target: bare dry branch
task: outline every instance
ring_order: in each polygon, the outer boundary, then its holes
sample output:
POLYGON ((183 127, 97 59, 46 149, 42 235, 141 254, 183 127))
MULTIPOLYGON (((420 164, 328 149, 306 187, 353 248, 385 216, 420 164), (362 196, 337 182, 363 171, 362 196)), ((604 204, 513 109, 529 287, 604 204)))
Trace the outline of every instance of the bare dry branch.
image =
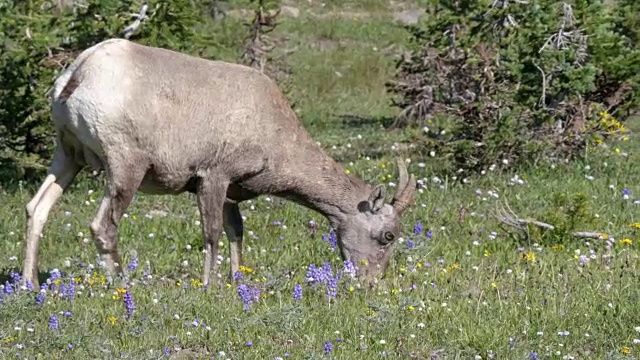
POLYGON ((546 108, 546 87, 547 83, 546 76, 545 72, 543 70, 537 63, 533 62, 534 66, 540 71, 542 78, 542 91, 540 99, 540 103, 539 101, 541 107, 546 108))
MULTIPOLYGON (((505 208, 503 208, 496 211, 496 216, 502 223, 524 232, 528 231, 528 225, 533 225, 543 229, 552 231, 556 229, 554 225, 543 222, 532 218, 524 219, 518 217, 511 209, 507 203, 505 208)), ((610 236, 610 234, 599 232, 579 231, 575 231, 570 233, 573 237, 584 239, 597 239, 610 236)))
POLYGON ((141 24, 143 20, 147 19, 146 13, 148 9, 148 5, 144 4, 141 8, 140 13, 138 14, 133 14, 131 15, 137 19, 131 24, 125 28, 123 32, 123 36, 125 39, 129 39, 132 34, 136 31, 141 24))

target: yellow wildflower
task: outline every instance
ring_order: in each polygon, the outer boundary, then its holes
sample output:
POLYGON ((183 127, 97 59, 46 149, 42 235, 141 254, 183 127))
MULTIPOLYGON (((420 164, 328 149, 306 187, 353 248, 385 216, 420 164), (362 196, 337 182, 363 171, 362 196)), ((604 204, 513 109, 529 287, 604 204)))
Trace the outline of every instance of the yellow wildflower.
POLYGON ((633 223, 629 225, 631 227, 636 229, 640 229, 640 222, 635 222, 637 223, 633 223))
POLYGON ((5 338, 4 343, 8 343, 13 341, 17 339, 15 337, 11 337, 6 339, 5 338))
POLYGON ((115 316, 111 315, 107 317, 107 321, 112 325, 114 325, 117 320, 117 318, 115 316))
POLYGON ((491 286, 495 288, 497 288, 497 283, 495 282, 491 282, 491 286))
POLYGON ((632 245, 632 240, 628 238, 623 238, 625 239, 620 240, 620 243, 624 245, 632 245))
POLYGON ((565 250, 563 249, 566 247, 562 244, 556 244, 552 245, 552 250, 557 251, 565 250))
POLYGON ((112 295, 112 299, 117 300, 121 298, 126 293, 126 289, 124 288, 117 288, 113 296, 112 295))
POLYGON ((356 289, 352 286, 350 286, 349 289, 350 292, 352 292, 356 289))
POLYGON ((604 240, 608 239, 608 234, 604 233, 602 233, 601 232, 600 237, 604 240))
POLYGON ((254 270, 246 266, 243 265, 239 267, 239 271, 244 274, 250 274, 254 272, 254 270))
POLYGON ((197 279, 192 279, 191 282, 191 286, 195 288, 201 287, 203 284, 202 282, 197 279))
POLYGON ((490 252, 489 251, 485 249, 484 251, 484 255, 485 257, 489 257, 490 256, 490 252))
POLYGON ((393 294, 396 294, 400 292, 400 290, 394 288, 394 289, 391 290, 392 295, 393 294))
POLYGON ((620 353, 625 354, 623 355, 627 355, 631 353, 631 348, 627 346, 625 346, 621 348, 620 353))
POLYGON ((412 305, 408 306, 408 308, 406 308, 410 311, 413 311, 414 310, 414 306, 410 306, 412 305))
POLYGON ((527 262, 535 262, 537 257, 536 253, 532 252, 527 252, 522 255, 524 261, 527 262))
POLYGON ((345 172, 346 174, 350 174, 352 172, 348 169, 346 169, 345 172))
POLYGON ((423 266, 424 265, 420 262, 416 264, 417 268, 422 268, 423 266))

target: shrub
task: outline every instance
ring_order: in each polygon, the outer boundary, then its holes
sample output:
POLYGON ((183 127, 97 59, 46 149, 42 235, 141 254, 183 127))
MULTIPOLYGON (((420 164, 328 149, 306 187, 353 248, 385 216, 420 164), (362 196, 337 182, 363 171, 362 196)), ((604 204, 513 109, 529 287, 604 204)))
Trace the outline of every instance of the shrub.
POLYGON ((621 136, 625 131, 623 122, 638 105, 640 52, 638 48, 637 19, 640 8, 634 1, 622 1, 607 5, 600 1, 577 1, 561 3, 549 0, 501 0, 483 1, 461 0, 456 1, 432 0, 426 23, 410 27, 411 51, 398 62, 396 79, 388 84, 389 91, 396 95, 392 103, 401 109, 393 126, 399 127, 408 125, 424 127, 423 135, 417 140, 422 148, 447 160, 444 171, 469 173, 530 162, 563 160, 575 157, 589 144, 605 144, 608 139, 621 136))

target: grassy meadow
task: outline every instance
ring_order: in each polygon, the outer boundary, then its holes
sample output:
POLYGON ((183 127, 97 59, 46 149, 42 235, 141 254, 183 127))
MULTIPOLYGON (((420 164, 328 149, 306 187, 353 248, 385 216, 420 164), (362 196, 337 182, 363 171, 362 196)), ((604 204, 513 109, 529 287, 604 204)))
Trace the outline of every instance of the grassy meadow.
POLYGON ((318 214, 294 204, 265 196, 241 205, 245 226, 243 279, 235 285, 228 284, 228 242, 222 237, 220 277, 207 289, 201 288, 202 238, 194 196, 137 195, 119 229, 119 250, 130 276, 109 287, 97 262, 97 252, 88 228, 102 196, 104 179, 81 174, 51 212, 40 245, 41 281, 50 280, 49 290, 39 293, 13 288, 14 273, 21 273, 25 224, 24 207, 40 183, 3 183, 0 200, 0 358, 77 359, 479 359, 633 359, 640 353, 640 166, 640 121, 630 122, 630 138, 609 148, 589 149, 584 161, 542 168, 523 168, 506 174, 497 169, 463 183, 437 176, 431 158, 401 153, 398 144, 410 138, 412 130, 384 131, 383 122, 395 113, 383 86, 394 74, 394 55, 402 51, 407 35, 393 20, 395 13, 412 4, 372 0, 354 1, 326 1, 324 6, 314 1, 292 2, 301 11, 298 17, 284 17, 273 36, 283 41, 275 55, 291 73, 287 93, 310 133, 353 173, 370 182, 396 182, 395 154, 410 159, 409 171, 421 179, 415 207, 404 213, 404 235, 396 249, 386 280, 373 289, 362 287, 345 272, 338 252, 330 239, 328 222, 318 214), (544 232, 534 226, 519 230, 502 224, 496 216, 502 209, 559 226, 557 230, 544 232), (340 276, 335 290, 323 282, 310 283, 305 276, 311 264, 340 276), (603 233, 599 239, 582 239, 565 235, 571 230, 603 233), (319 225, 315 235, 308 225, 312 219, 319 225), (252 301, 245 306, 241 295, 252 301))

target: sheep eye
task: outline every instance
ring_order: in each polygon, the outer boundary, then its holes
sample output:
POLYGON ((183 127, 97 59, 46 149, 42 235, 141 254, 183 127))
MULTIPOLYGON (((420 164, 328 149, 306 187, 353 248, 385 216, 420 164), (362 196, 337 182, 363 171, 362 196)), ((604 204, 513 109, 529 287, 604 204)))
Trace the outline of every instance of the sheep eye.
POLYGON ((386 242, 390 242, 394 240, 395 239, 395 235, 393 233, 389 232, 385 232, 384 234, 384 238, 386 242))

